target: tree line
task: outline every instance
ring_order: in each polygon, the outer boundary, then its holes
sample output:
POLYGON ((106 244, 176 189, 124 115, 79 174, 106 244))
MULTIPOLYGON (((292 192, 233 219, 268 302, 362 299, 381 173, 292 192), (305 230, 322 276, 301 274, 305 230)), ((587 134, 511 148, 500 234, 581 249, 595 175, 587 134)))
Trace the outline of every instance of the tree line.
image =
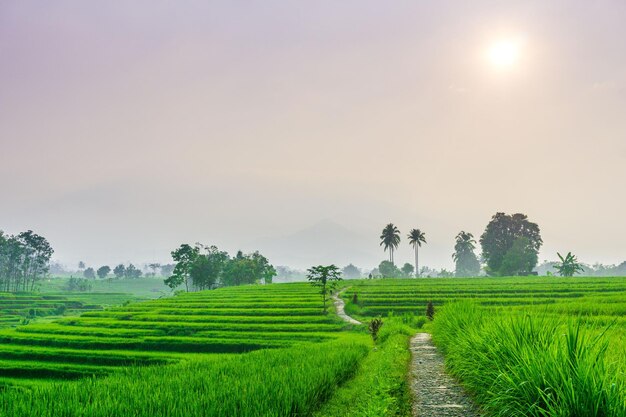
POLYGON ((246 255, 240 250, 232 258, 227 252, 219 250, 216 246, 182 244, 178 249, 174 250, 171 254, 175 264, 172 274, 164 280, 165 284, 174 289, 184 285, 186 291, 212 289, 222 286, 233 286, 256 283, 271 283, 276 271, 266 258, 257 251, 246 255))
MULTIPOLYGON (((490 220, 479 240, 482 251, 482 258, 485 272, 490 276, 504 276, 531 275, 538 262, 538 253, 543 243, 538 225, 529 221, 526 215, 519 213, 508 215, 504 213, 498 212, 490 220)), ((384 251, 389 251, 389 260, 381 262, 378 269, 381 275, 385 277, 400 276, 411 276, 411 270, 415 270, 415 276, 419 278, 420 272, 418 262, 418 248, 426 242, 425 233, 418 229, 412 229, 408 235, 409 244, 413 246, 415 253, 415 268, 407 263, 400 269, 395 266, 393 254, 401 242, 400 231, 393 223, 389 223, 383 230, 380 239, 380 245, 384 247, 384 251)), ((454 251, 452 257, 455 263, 455 275, 460 277, 465 276, 475 276, 479 274, 481 269, 481 261, 475 252, 477 242, 472 233, 462 231, 456 235, 454 251)), ((562 270, 564 274, 570 274, 571 266, 562 270)), ((573 262, 569 257, 567 262, 573 262)), ((579 269, 574 268, 574 272, 579 269)))
POLYGON ((0 230, 0 292, 32 291, 35 287, 36 283, 44 277, 48 272, 50 259, 54 251, 48 241, 43 237, 34 233, 30 230, 14 235, 9 235, 0 230))

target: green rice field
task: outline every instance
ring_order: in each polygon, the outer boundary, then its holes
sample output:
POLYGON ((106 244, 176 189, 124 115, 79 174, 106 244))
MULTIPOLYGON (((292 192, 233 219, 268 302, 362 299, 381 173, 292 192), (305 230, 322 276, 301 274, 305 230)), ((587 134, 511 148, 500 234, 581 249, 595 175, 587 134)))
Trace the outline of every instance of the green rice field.
POLYGON ((169 415, 237 416, 354 415, 409 416, 411 396, 407 390, 408 340, 426 321, 424 314, 428 301, 435 303, 435 320, 424 325, 446 356, 448 368, 463 384, 488 416, 624 416, 625 396, 626 278, 523 278, 344 280, 343 284, 347 313, 363 321, 379 316, 384 319, 383 334, 375 349, 364 327, 345 324, 333 312, 323 315, 321 296, 307 283, 240 286, 85 311, 77 315, 0 330, 0 416, 50 416, 169 415), (590 399, 589 404, 576 409, 578 395, 590 399), (551 379, 543 372, 561 370, 560 376, 551 379), (527 393, 512 388, 530 386, 527 393), (381 377, 388 389, 380 391, 381 377))

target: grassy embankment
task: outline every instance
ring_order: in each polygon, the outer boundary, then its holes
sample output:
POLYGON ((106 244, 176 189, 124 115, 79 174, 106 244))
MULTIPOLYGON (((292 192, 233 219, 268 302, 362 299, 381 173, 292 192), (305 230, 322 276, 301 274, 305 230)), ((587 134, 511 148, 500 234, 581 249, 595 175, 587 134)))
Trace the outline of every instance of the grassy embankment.
POLYGON ((488 416, 626 416, 626 316, 626 278, 529 278, 363 281, 358 283, 344 295, 349 313, 363 317, 381 314, 400 316, 410 320, 415 311, 424 311, 427 302, 432 299, 438 310, 432 329, 437 345, 443 349, 449 369, 459 378, 488 416), (358 303, 352 303, 353 292, 358 293, 358 303))

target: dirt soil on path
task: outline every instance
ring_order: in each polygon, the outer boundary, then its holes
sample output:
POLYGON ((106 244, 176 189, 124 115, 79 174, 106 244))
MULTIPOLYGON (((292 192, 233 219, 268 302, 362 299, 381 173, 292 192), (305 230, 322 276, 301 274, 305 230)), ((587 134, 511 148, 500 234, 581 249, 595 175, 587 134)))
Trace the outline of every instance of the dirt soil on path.
POLYGON ((415 402, 413 408, 413 416, 418 417, 480 417, 477 409, 458 383, 445 372, 443 356, 438 351, 432 342, 430 334, 426 333, 419 333, 411 339, 411 351, 412 355, 411 370, 412 381, 411 388, 415 396, 415 402))
POLYGON ((333 300, 336 310, 337 315, 345 321, 352 324, 359 325, 363 323, 349 316, 345 312, 345 304, 344 300, 340 297, 341 293, 347 290, 347 288, 342 291, 332 296, 333 300))

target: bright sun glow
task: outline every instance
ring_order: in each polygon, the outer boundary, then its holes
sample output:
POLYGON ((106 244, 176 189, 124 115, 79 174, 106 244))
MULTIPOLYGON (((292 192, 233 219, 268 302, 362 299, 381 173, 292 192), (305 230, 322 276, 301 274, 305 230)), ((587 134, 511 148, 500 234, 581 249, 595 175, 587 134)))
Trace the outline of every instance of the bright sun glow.
POLYGON ((513 39, 509 39, 507 40, 499 40, 491 45, 488 50, 488 59, 493 66, 498 69, 507 69, 515 67, 520 58, 521 48, 521 42, 513 39))

